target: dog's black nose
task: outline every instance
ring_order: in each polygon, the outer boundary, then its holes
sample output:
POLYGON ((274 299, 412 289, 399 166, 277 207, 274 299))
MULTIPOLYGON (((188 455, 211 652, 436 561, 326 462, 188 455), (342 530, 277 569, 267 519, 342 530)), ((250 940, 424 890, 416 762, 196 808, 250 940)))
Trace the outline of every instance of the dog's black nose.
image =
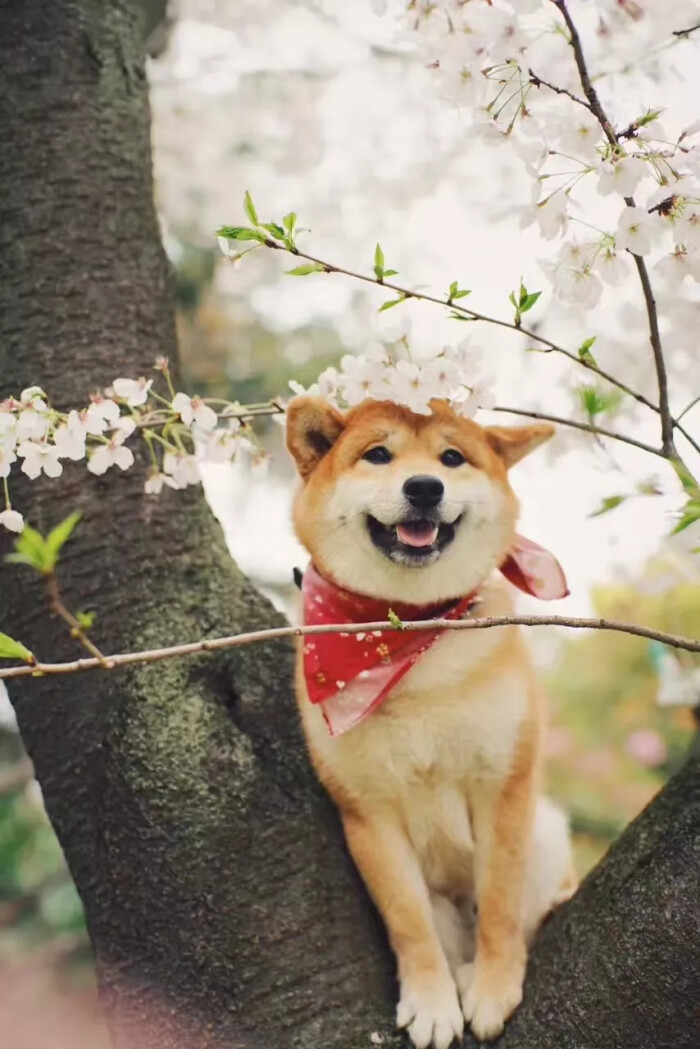
POLYGON ((417 509, 427 509, 434 508, 440 501, 444 493, 444 484, 439 478, 428 475, 416 475, 407 479, 403 486, 403 491, 411 506, 417 509))

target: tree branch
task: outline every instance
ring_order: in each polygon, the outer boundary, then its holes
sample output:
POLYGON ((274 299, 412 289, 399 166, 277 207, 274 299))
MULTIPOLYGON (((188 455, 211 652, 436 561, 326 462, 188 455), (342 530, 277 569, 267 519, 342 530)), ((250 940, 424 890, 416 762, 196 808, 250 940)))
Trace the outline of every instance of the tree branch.
POLYGON ((462 620, 430 619, 403 622, 397 627, 385 620, 375 622, 302 626, 285 626, 154 649, 116 654, 99 659, 95 657, 60 663, 45 663, 37 661, 32 665, 13 667, 0 670, 0 680, 29 676, 63 675, 100 668, 110 670, 117 667, 139 663, 152 663, 176 657, 207 653, 290 637, 301 637, 325 634, 352 634, 378 632, 409 632, 425 630, 471 630, 510 626, 559 626, 580 629, 591 629, 627 633, 691 652, 700 652, 700 640, 668 633, 639 625, 601 618, 514 615, 487 617, 462 620))
POLYGON ((523 335, 545 348, 541 352, 554 352, 564 356, 577 365, 585 368, 616 387, 639 403, 658 414, 659 408, 654 403, 603 369, 562 346, 522 326, 469 309, 454 302, 448 297, 440 297, 412 290, 398 284, 334 264, 307 253, 297 248, 291 250, 269 238, 264 243, 268 248, 289 253, 297 257, 317 265, 327 273, 336 273, 398 293, 402 298, 430 302, 448 308, 470 320, 479 321, 507 329, 523 335))
MULTIPOLYGON (((637 269, 645 301, 659 392, 659 403, 658 410, 661 418, 662 446, 665 457, 670 461, 677 457, 673 436, 675 421, 670 412, 667 375, 658 322, 658 314, 645 261, 641 256, 631 253, 637 269)), ((571 44, 582 87, 591 111, 597 119, 610 144, 615 151, 619 151, 619 138, 601 103, 589 74, 579 34, 568 9, 566 0, 551 0, 561 12, 569 32, 571 44)), ((634 197, 624 197, 627 207, 636 207, 634 197)))
POLYGON ((566 88, 559 87, 541 78, 531 68, 527 70, 530 78, 530 83, 537 88, 541 87, 545 87, 558 94, 564 95, 577 104, 591 112, 590 104, 586 101, 575 95, 566 88))
MULTIPOLYGON (((692 400, 679 414, 677 417, 676 422, 677 423, 690 411, 700 402, 700 395, 692 400)), ((685 431, 680 427, 678 427, 684 434, 685 436, 685 431)))
POLYGON ((593 424, 589 424, 537 411, 501 406, 491 408, 492 411, 518 415, 542 421, 547 421, 560 425, 586 432, 596 436, 603 436, 633 446, 650 454, 666 459, 663 450, 647 444, 629 436, 603 428, 593 424))

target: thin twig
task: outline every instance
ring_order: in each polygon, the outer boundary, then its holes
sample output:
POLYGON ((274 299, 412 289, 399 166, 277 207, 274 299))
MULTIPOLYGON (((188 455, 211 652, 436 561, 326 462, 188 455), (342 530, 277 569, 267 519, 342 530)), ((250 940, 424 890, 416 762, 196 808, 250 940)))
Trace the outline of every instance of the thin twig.
POLYGON ((396 292, 403 298, 429 302, 445 307, 471 320, 483 322, 517 332, 544 347, 543 353, 554 352, 564 356, 577 365, 585 368, 616 387, 639 403, 658 414, 659 408, 654 403, 593 363, 530 329, 472 310, 453 301, 448 297, 440 297, 412 290, 398 284, 343 267, 319 258, 296 248, 292 250, 271 239, 266 239, 264 243, 267 247, 292 254, 297 257, 318 265, 324 272, 339 274, 396 292))
POLYGON ((676 418, 677 423, 690 411, 698 404, 700 403, 700 395, 692 400, 679 414, 676 418))
POLYGON ((530 78, 530 82, 535 88, 544 87, 558 94, 566 96, 575 103, 583 107, 590 112, 591 110, 590 104, 585 100, 579 97, 572 92, 565 88, 559 87, 541 78, 531 68, 527 70, 530 78))
POLYGON ((672 35, 679 38, 685 38, 689 37, 692 33, 700 29, 700 22, 688 28, 683 30, 672 31, 672 35))
POLYGON ((62 600, 55 572, 51 571, 45 577, 51 610, 69 625, 71 636, 76 640, 99 661, 104 664, 106 662, 106 658, 96 645, 89 638, 77 619, 67 608, 62 600))
POLYGON ((507 413, 550 422, 589 433, 595 436, 610 438, 635 447, 649 453, 665 459, 666 457, 662 449, 647 444, 629 436, 609 430, 593 424, 589 424, 532 410, 525 410, 511 407, 497 406, 489 410, 507 413))
POLYGON ((396 627, 385 620, 362 623, 280 627, 155 649, 110 655, 106 659, 86 658, 69 662, 48 664, 37 661, 32 665, 12 667, 0 670, 0 680, 29 676, 60 675, 95 669, 109 669, 137 663, 151 663, 170 658, 213 652, 249 644, 286 638, 330 634, 356 634, 360 633, 433 630, 473 630, 509 626, 557 626, 581 629, 605 630, 630 634, 692 652, 700 652, 700 640, 659 631, 639 625, 604 619, 557 616, 522 616, 514 615, 477 618, 462 620, 433 619, 405 622, 396 627))

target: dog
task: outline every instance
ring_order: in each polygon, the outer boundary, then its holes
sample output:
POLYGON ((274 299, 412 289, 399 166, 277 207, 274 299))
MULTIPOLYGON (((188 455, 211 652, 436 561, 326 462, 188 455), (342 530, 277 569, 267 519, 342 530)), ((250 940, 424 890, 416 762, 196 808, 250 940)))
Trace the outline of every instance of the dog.
MULTIPOLYGON (((462 1035, 465 1019, 480 1040, 495 1039, 521 1000, 528 944, 545 916, 576 889, 567 822, 562 812, 540 793, 544 701, 524 641, 515 625, 486 629, 300 637, 295 689, 312 765, 339 810, 349 851, 384 922, 396 960, 400 987, 396 1025, 406 1029, 416 1049, 445 1049, 462 1035)), ((358 622, 462 615, 501 616, 513 613, 513 590, 494 570, 518 582, 516 523, 519 505, 509 483, 507 470, 553 434, 549 424, 484 428, 457 414, 445 401, 432 401, 430 415, 419 415, 393 402, 367 401, 344 414, 319 397, 301 396, 289 402, 286 441, 302 480, 292 511, 297 535, 313 559, 304 576, 306 622, 358 622)), ((567 592, 556 584, 554 597, 567 592)))

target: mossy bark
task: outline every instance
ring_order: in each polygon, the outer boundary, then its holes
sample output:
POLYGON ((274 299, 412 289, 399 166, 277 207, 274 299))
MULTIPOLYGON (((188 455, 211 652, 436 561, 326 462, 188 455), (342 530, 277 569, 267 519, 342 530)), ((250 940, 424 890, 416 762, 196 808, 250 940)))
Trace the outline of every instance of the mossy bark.
MULTIPOLYGON (((115 1043, 125 1049, 185 1049, 192 1046, 362 1049, 377 1031, 388 1049, 402 1044, 391 1028, 395 985, 384 937, 344 850, 335 813, 313 779, 303 749, 291 692, 292 652, 279 642, 222 655, 81 676, 16 682, 10 692, 53 822, 84 903, 115 1043)), ((59 406, 75 405, 119 375, 148 375, 157 354, 176 358, 170 279, 153 209, 147 100, 138 5, 122 0, 0 0, 0 99, 3 148, 0 152, 0 398, 38 382, 59 406)), ((695 1046, 693 986, 699 990, 698 954, 700 783, 697 757, 622 840, 575 900, 547 925, 534 952, 526 1001, 502 1043, 509 1048, 695 1046)), ((84 519, 62 558, 60 578, 68 604, 97 611, 95 641, 108 651, 163 644, 275 624, 278 616, 230 562, 221 534, 198 490, 146 498, 140 469, 95 480, 76 464, 61 481, 19 486, 17 504, 42 531, 78 507, 84 519)), ((20 568, 0 568, 0 626, 44 657, 65 658, 77 654, 61 623, 50 619, 40 585, 20 568)))

